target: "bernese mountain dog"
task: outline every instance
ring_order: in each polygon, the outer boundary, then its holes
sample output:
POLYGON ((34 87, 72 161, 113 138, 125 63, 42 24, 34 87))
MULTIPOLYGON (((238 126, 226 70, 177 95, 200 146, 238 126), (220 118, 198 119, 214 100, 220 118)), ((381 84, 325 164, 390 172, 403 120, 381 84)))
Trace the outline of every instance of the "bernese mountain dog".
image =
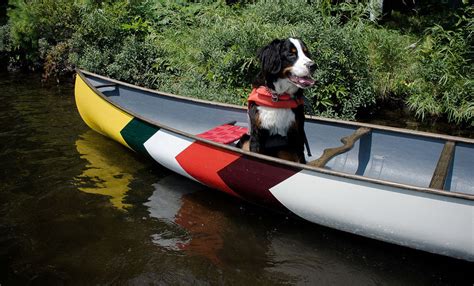
POLYGON ((304 144, 308 147, 304 130, 304 109, 303 90, 314 85, 314 80, 310 77, 315 68, 315 64, 311 57, 307 47, 301 40, 293 38, 286 39, 276 39, 259 51, 258 56, 262 68, 253 84, 253 89, 248 99, 249 134, 241 140, 240 146, 244 149, 263 154, 301 163, 306 163, 304 152, 304 144))

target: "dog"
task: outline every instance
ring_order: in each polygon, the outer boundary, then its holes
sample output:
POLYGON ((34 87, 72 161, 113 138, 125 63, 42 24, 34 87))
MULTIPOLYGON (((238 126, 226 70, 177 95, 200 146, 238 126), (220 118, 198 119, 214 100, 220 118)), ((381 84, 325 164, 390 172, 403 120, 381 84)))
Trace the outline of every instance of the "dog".
POLYGON ((286 39, 276 39, 259 51, 257 56, 261 65, 261 69, 256 79, 252 84, 253 88, 248 100, 249 134, 241 140, 240 146, 244 149, 263 154, 301 163, 306 163, 304 152, 304 145, 308 146, 304 129, 304 107, 303 90, 313 86, 315 82, 311 76, 315 69, 315 64, 306 45, 301 40, 293 38, 286 39))

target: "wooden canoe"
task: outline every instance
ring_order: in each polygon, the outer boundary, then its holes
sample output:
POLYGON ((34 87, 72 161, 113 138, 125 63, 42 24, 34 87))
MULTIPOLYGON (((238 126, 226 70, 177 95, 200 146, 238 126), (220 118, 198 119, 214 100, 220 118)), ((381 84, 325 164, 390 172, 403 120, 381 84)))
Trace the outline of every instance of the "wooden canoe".
POLYGON ((76 104, 81 116, 90 128, 117 141, 132 150, 143 154, 179 174, 213 188, 254 203, 290 212, 313 223, 400 245, 474 262, 474 140, 465 138, 345 121, 312 117, 307 117, 305 128, 312 153, 307 159, 310 164, 299 164, 242 150, 209 134, 219 134, 223 125, 231 128, 231 132, 245 130, 247 119, 246 109, 242 107, 193 99, 150 90, 78 69, 75 87, 76 104))

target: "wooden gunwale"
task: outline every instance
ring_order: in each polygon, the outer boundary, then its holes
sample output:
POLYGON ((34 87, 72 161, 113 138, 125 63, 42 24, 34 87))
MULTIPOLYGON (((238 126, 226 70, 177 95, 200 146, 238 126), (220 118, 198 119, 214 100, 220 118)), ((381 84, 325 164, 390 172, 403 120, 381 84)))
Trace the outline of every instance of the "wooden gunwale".
MULTIPOLYGON (((156 94, 167 97, 211 105, 239 109, 246 109, 245 107, 229 104, 212 102, 204 100, 186 97, 158 91, 133 85, 79 69, 75 71, 81 78, 96 94, 109 103, 119 109, 141 120, 156 126, 160 128, 180 135, 218 148, 227 150, 263 160, 297 168, 334 176, 362 181, 398 188, 414 191, 474 201, 474 195, 416 186, 376 179, 366 177, 358 175, 348 174, 336 171, 293 162, 252 152, 247 151, 231 146, 214 142, 180 130, 178 130, 137 114, 113 102, 106 96, 89 82, 85 75, 90 75, 100 79, 115 83, 123 86, 156 94)), ((474 143, 474 139, 465 138, 419 131, 407 130, 394 127, 389 127, 372 124, 354 122, 310 116, 305 117, 312 121, 321 121, 363 127, 368 127, 372 129, 383 130, 434 138, 466 143, 474 143)))

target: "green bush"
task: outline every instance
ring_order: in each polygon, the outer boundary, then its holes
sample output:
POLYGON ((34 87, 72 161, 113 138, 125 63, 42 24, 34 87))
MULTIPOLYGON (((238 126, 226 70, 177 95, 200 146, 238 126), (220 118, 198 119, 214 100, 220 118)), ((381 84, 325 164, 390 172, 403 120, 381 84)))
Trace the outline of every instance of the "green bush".
POLYGON ((373 78, 373 83, 376 94, 379 101, 387 101, 407 94, 407 88, 416 76, 416 58, 417 52, 415 48, 416 38, 411 36, 401 34, 397 31, 377 28, 370 25, 361 25, 358 29, 357 35, 365 47, 368 54, 368 63, 371 74, 373 78))
POLYGON ((116 79, 125 80, 131 83, 151 87, 157 87, 161 86, 160 82, 166 80, 165 73, 172 77, 173 68, 166 62, 166 53, 155 46, 155 41, 151 38, 145 38, 144 40, 140 40, 135 36, 128 36, 123 42, 121 50, 113 58, 112 63, 105 68, 105 73, 116 79))
POLYGON ((304 1, 280 1, 278 6, 266 1, 243 1, 239 4, 230 6, 221 1, 213 2, 130 0, 109 1, 89 0, 65 1, 41 0, 13 0, 8 14, 10 23, 0 29, 0 57, 32 67, 43 66, 45 77, 57 78, 72 71, 75 66, 136 84, 169 92, 211 100, 239 104, 244 104, 259 67, 256 57, 257 50, 275 38, 297 37, 303 39, 313 52, 313 58, 317 64, 316 85, 306 93, 311 104, 307 113, 354 120, 360 111, 372 107, 377 101, 406 100, 410 107, 420 118, 445 117, 451 122, 473 124, 472 67, 470 49, 472 45, 472 9, 466 9, 454 30, 435 26, 422 35, 416 34, 428 21, 418 21, 414 30, 404 27, 397 29, 390 23, 383 27, 367 21, 367 8, 363 5, 346 4, 332 7, 329 1, 318 1, 315 5, 304 1))
POLYGON ((34 67, 41 67, 45 58, 41 58, 40 50, 40 39, 50 47, 54 46, 69 39, 77 26, 81 21, 79 6, 73 2, 65 0, 10 0, 8 4, 12 7, 8 12, 12 45, 13 48, 21 51, 22 61, 22 65, 34 67))
POLYGON ((379 99, 386 96, 405 100, 408 106, 420 120, 434 120, 441 118, 453 123, 466 126, 474 126, 474 102, 472 53, 474 24, 473 15, 474 8, 468 5, 458 10, 450 10, 444 5, 434 1, 423 13, 430 11, 429 15, 420 15, 408 16, 395 13, 390 21, 384 26, 375 30, 383 36, 366 42, 376 44, 375 49, 369 47, 369 51, 372 55, 374 50, 378 50, 371 58, 372 73, 375 79, 375 84, 379 99), (387 59, 381 61, 381 57, 387 59))
POLYGON ((467 8, 459 18, 454 30, 447 30, 438 25, 427 30, 422 44, 419 50, 416 71, 418 76, 410 87, 408 101, 409 106, 420 118, 446 116, 449 121, 457 123, 465 123, 470 126, 474 126, 474 82, 472 77, 474 70, 472 59, 473 35, 474 29, 473 8, 467 8))
MULTIPOLYGON (((362 49, 355 45, 352 38, 340 29, 336 19, 324 19, 316 6, 312 6, 302 2, 286 2, 279 5, 268 3, 261 3, 246 6, 238 10, 223 6, 215 11, 202 11, 198 21, 192 27, 180 27, 179 32, 165 31, 168 39, 163 46, 167 48, 176 46, 176 38, 179 48, 174 48, 176 57, 183 59, 180 70, 185 70, 183 83, 187 86, 196 86, 195 90, 185 88, 189 95, 204 94, 209 98, 234 103, 243 103, 249 92, 250 85, 258 71, 257 50, 275 38, 284 38, 290 36, 302 37, 312 49, 319 67, 316 77, 319 85, 307 93, 313 106, 307 113, 354 119, 359 108, 372 104, 375 100, 370 76, 367 72, 367 57, 362 49)), ((180 89, 173 88, 172 92, 180 92, 180 89)))
POLYGON ((9 63, 9 59, 11 55, 11 51, 12 47, 10 35, 10 27, 7 25, 3 25, 1 26, 0 27, 0 71, 2 71, 6 70, 9 63))
POLYGON ((311 47, 314 47, 313 57, 317 64, 317 69, 314 76, 316 81, 316 86, 310 92, 310 98, 317 114, 330 117, 340 117, 348 119, 354 119, 358 111, 375 103, 376 98, 373 89, 373 76, 369 73, 368 56, 365 49, 358 45, 357 40, 351 33, 347 33, 347 27, 343 28, 339 28, 334 24, 324 28, 320 28, 317 34, 309 37, 312 41, 311 47))
POLYGON ((70 62, 80 67, 94 72, 101 73, 111 64, 115 55, 119 53, 126 33, 125 29, 122 29, 122 24, 126 23, 127 11, 127 4, 122 1, 114 4, 103 3, 99 8, 92 6, 85 6, 81 7, 81 15, 82 19, 81 24, 77 26, 71 37, 71 51, 69 56, 70 62))

